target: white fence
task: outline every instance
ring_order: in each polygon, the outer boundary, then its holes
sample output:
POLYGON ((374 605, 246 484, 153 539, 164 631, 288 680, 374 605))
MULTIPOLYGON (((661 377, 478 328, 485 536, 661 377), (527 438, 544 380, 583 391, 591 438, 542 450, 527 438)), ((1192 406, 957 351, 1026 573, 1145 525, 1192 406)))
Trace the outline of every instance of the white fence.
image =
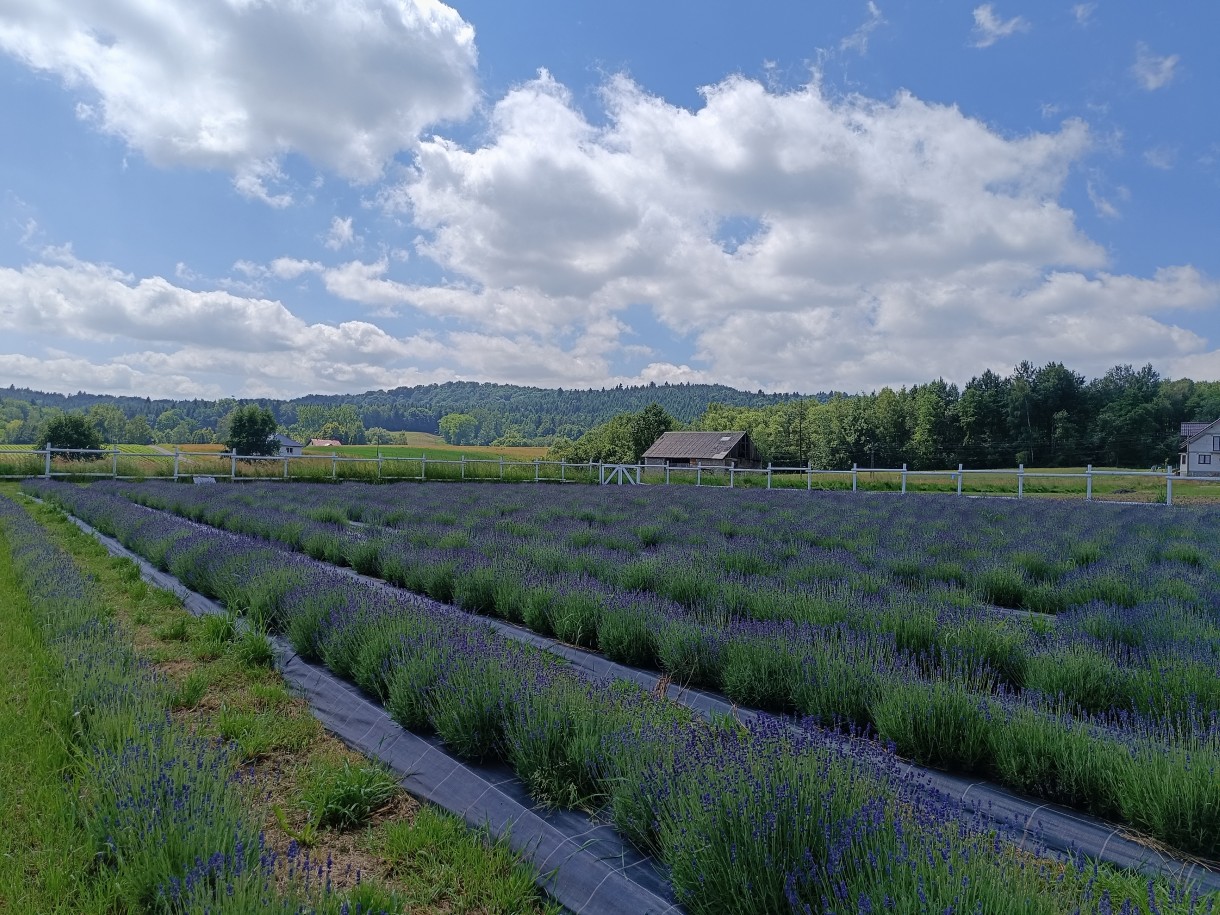
POLYGON ((905 465, 899 468, 825 469, 770 465, 758 468, 712 465, 659 465, 580 463, 474 458, 445 459, 378 453, 376 457, 343 456, 337 453, 284 456, 245 456, 232 452, 203 452, 177 449, 160 453, 125 451, 121 449, 67 449, 50 446, 42 450, 0 448, 0 478, 87 478, 142 479, 152 477, 204 481, 361 479, 371 481, 418 480, 486 480, 511 482, 721 486, 731 488, 833 489, 906 493, 911 490, 1000 495, 1082 495, 1087 501, 1130 493, 1173 504, 1175 485, 1220 483, 1220 477, 1181 477, 1170 467, 1165 472, 1103 469, 1027 471, 1024 467, 995 469, 911 470, 905 465), (1117 479, 1130 479, 1139 490, 1114 489, 1117 479))

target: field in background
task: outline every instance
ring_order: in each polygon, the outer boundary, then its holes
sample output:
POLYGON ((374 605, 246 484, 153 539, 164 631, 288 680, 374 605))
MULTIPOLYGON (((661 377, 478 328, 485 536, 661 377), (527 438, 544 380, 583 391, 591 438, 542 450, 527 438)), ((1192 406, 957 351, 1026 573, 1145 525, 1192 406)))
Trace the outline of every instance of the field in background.
MULTIPOLYGON (((52 474, 85 478, 174 476, 176 447, 179 477, 203 476, 307 480, 356 479, 371 481, 395 479, 599 482, 599 467, 546 461, 544 447, 448 446, 433 435, 412 433, 420 445, 373 445, 306 448, 303 455, 286 459, 278 456, 238 461, 235 469, 223 445, 117 445, 118 454, 106 451, 89 459, 69 461, 57 454, 52 461, 52 474)), ((748 470, 705 467, 647 467, 638 470, 639 483, 714 487, 800 489, 842 491, 854 488, 851 470, 757 469, 748 470)), ((1021 497, 1084 500, 1089 489, 1085 467, 1065 468, 1026 468, 1022 477, 1016 469, 966 470, 960 482, 960 494, 1021 497)), ((1167 476, 1145 470, 1093 467, 1090 498, 1097 501, 1165 503, 1167 476)), ((15 478, 44 475, 46 459, 29 445, 0 445, 0 477, 15 478)), ((907 471, 904 490, 912 493, 959 493, 957 470, 907 471)), ((1172 477, 1174 504, 1220 503, 1220 481, 1172 477)), ((858 469, 853 478, 859 491, 898 492, 904 489, 902 471, 858 469)))
POLYGON ((430 460, 460 460, 463 455, 469 459, 483 459, 504 457, 505 460, 528 461, 545 458, 548 449, 544 447, 455 446, 446 444, 440 437, 424 433, 409 433, 409 445, 349 445, 334 447, 308 447, 303 450, 306 455, 329 455, 333 453, 348 457, 377 458, 379 453, 383 458, 406 459, 416 460, 425 456, 430 460))

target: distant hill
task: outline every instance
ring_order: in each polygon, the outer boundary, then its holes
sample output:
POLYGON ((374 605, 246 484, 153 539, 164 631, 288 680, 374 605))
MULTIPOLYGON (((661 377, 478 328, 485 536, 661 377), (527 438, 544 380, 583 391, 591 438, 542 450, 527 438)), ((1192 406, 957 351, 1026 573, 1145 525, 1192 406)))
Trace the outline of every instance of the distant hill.
MULTIPOLYGON (((366 428, 378 427, 391 431, 439 432, 439 419, 450 413, 468 413, 478 418, 482 437, 489 441, 511 431, 530 441, 562 435, 573 439, 619 413, 639 411, 654 401, 682 423, 695 420, 713 402, 736 406, 761 407, 796 399, 804 395, 748 392, 721 385, 693 384, 632 386, 597 389, 550 389, 504 384, 468 382, 451 382, 345 395, 311 395, 287 400, 176 400, 80 393, 67 395, 14 387, 0 390, 0 399, 65 410, 87 410, 97 404, 113 404, 129 418, 144 416, 153 427, 166 412, 173 411, 201 427, 215 429, 218 421, 238 403, 256 402, 271 409, 282 426, 293 426, 299 406, 335 407, 347 404, 355 406, 366 428)), ((817 399, 826 400, 830 394, 818 394, 817 399)))

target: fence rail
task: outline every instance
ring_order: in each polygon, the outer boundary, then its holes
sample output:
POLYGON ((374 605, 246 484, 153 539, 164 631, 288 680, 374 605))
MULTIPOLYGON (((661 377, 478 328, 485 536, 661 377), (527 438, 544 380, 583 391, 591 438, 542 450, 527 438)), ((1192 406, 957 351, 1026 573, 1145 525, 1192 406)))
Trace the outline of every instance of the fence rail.
MULTIPOLYGON (((1099 494, 1094 485, 1118 478, 1139 479, 1158 502, 1173 505, 1175 485, 1220 483, 1220 477, 1179 476, 1171 466, 1165 472, 1086 468, 1082 471, 1027 470, 1023 467, 993 469, 965 468, 917 471, 907 467, 832 469, 797 466, 742 467, 713 465, 575 463, 537 459, 531 461, 479 458, 442 459, 378 453, 376 457, 345 456, 338 453, 282 456, 242 455, 232 452, 167 451, 163 453, 133 453, 118 449, 72 449, 49 446, 41 450, 0 448, 0 479, 19 479, 28 477, 138 479, 154 477, 201 482, 280 479, 287 480, 489 480, 510 482, 721 486, 730 488, 887 490, 902 493, 915 489, 998 495, 1073 494, 1079 489, 1087 501, 1099 494), (1065 489, 1045 488, 1043 481, 1074 481, 1065 489)), ((1122 495, 1136 491, 1119 489, 1102 495, 1122 495)))

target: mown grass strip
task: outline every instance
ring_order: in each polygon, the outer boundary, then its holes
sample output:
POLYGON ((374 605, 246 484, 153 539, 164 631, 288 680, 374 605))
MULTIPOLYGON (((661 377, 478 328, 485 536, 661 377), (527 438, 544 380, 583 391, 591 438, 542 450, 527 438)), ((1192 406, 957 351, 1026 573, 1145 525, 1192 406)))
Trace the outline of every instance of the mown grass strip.
POLYGON ((78 825, 71 793, 65 790, 65 775, 72 762, 64 735, 63 709, 54 702, 55 664, 32 620, 32 613, 24 589, 15 572, 7 538, 0 529, 0 671, 0 734, 4 735, 0 757, 0 873, 0 910, 48 913, 100 913, 107 910, 111 901, 105 887, 94 884, 88 877, 91 860, 86 836, 78 825))

